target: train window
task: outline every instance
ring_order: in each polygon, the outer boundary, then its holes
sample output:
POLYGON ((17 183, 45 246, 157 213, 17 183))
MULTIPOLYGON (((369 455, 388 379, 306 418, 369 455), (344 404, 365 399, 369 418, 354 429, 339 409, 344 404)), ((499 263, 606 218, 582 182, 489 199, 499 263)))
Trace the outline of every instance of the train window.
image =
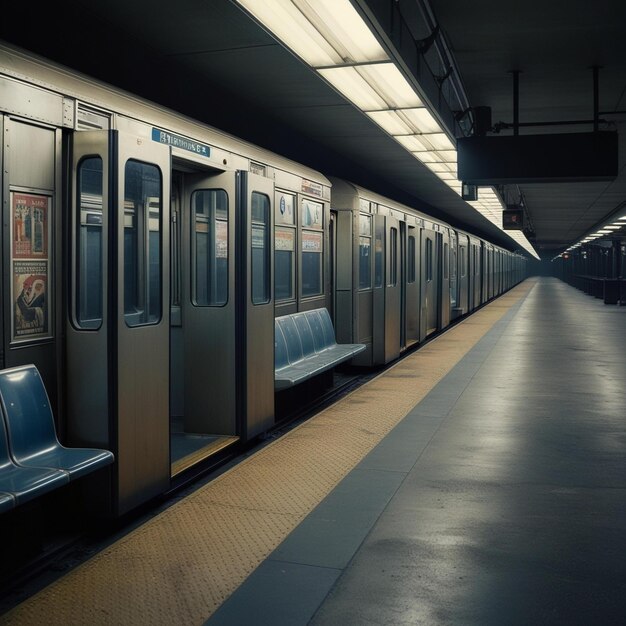
POLYGON ((322 266, 323 236, 323 232, 307 231, 302 231, 302 297, 308 297, 322 294, 322 266))
POLYGON ((360 236, 359 241, 359 289, 364 290, 371 288, 371 237, 360 236))
POLYGON ((251 206, 251 271, 252 303, 256 305, 268 303, 270 299, 270 244, 269 240, 270 218, 270 201, 267 195, 252 191, 251 206))
POLYGON ((162 225, 161 197, 162 191, 161 171, 156 166, 129 159, 125 165, 124 204, 124 306, 126 324, 130 327, 159 323, 162 313, 161 239, 162 225))
POLYGON ((410 235, 408 239, 408 283, 415 283, 416 279, 416 239, 414 235, 410 235))
POLYGON ((460 274, 461 278, 465 277, 467 272, 467 266, 466 247, 464 246, 460 246, 460 274))
MULTIPOLYGON (((371 239, 372 219, 370 215, 359 214, 359 289, 364 290, 371 288, 372 277, 371 263, 372 265, 371 250, 371 239)), ((362 209, 364 201, 360 201, 362 209)))
POLYGON ((425 253, 426 257, 425 261, 426 265, 426 281, 428 282, 432 281, 433 277, 433 250, 432 241, 430 238, 426 238, 426 249, 425 253))
POLYGON ((390 257, 389 270, 389 277, 388 286, 395 286, 397 283, 397 236, 398 230, 395 228, 390 228, 390 246, 389 253, 390 257))
POLYGON ((224 306, 228 300, 228 269, 229 247, 228 195, 223 189, 194 191, 191 197, 192 233, 192 258, 193 262, 192 301, 195 306, 224 306))
POLYGON ((359 217, 359 235, 367 237, 371 237, 371 223, 372 219, 370 215, 366 215, 360 214, 359 217))
POLYGON ((276 227, 275 232, 275 263, 274 296, 275 300, 290 300, 294 298, 294 272, 295 250, 295 228, 276 227))
POLYGON ((303 230, 301 234, 301 275, 302 283, 301 290, 303 298, 322 294, 323 290, 323 234, 322 230, 323 224, 323 214, 324 204, 303 198, 301 208, 301 226, 311 230, 303 230))
POLYGON ((377 232, 375 239, 374 264, 375 282, 375 287, 382 287, 383 283, 383 249, 384 251, 382 236, 382 232, 377 232))
POLYGON ((77 169, 78 193, 76 224, 77 230, 75 280, 75 295, 74 295, 76 323, 79 328, 96 330, 101 327, 103 312, 103 237, 102 231, 103 211, 103 160, 99 157, 88 157, 81 160, 77 169))
POLYGON ((295 218, 295 196, 278 190, 275 194, 275 217, 274 260, 275 264, 274 287, 274 300, 292 300, 295 296, 294 280, 295 274, 295 243, 296 239, 295 218))
POLYGON ((443 252, 443 279, 445 280, 449 278, 449 247, 448 243, 444 243, 443 252))

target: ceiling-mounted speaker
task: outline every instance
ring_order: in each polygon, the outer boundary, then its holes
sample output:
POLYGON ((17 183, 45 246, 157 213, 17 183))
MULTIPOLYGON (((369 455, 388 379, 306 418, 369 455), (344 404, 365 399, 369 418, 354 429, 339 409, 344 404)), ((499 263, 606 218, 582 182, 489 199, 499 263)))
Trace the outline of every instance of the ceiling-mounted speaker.
POLYGON ((484 136, 492 129, 492 124, 491 107, 485 106, 472 107, 474 126, 474 136, 484 136))

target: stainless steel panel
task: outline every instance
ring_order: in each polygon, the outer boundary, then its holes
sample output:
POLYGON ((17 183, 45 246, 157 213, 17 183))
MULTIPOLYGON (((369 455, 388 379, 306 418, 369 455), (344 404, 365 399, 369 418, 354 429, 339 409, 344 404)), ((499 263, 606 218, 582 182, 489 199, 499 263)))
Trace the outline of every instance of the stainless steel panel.
POLYGON ((385 358, 384 363, 388 363, 399 356, 400 352, 401 332, 401 312, 402 278, 403 271, 401 237, 399 222, 395 217, 385 217, 386 226, 385 230, 386 236, 386 256, 385 307, 385 358), (395 267, 395 276, 391 276, 395 267))
POLYGON ((451 244, 449 231, 446 227, 443 232, 439 234, 439 244, 441 259, 440 267, 441 277, 441 287, 439 299, 440 303, 440 329, 446 328, 450 322, 450 248, 451 244))
POLYGON ((435 275, 435 239, 436 235, 435 231, 428 229, 422 229, 421 234, 421 251, 422 269, 421 273, 422 287, 422 331, 426 337, 437 329, 437 293, 435 275), (428 250, 430 246, 432 251, 430 261, 428 258, 428 250), (431 276, 429 280, 428 270, 432 263, 431 276))
POLYGON ((365 351, 359 354, 354 358, 353 363, 357 365, 371 366, 374 362, 373 349, 375 331, 373 327, 375 291, 370 290, 358 292, 357 308, 358 324, 356 330, 354 343, 363 343, 368 347, 365 351))
POLYGON ((61 282, 61 248, 53 244, 62 237, 61 216, 61 134, 54 129, 37 127, 0 116, 3 122, 1 139, 4 152, 0 174, 2 202, 3 229, 0 250, 2 254, 0 284, 2 291, 2 317, 5 321, 3 343, 0 347, 0 360, 5 368, 32 363, 40 370, 60 430, 64 427, 58 408, 60 377, 59 366, 61 362, 57 340, 62 331, 58 313, 62 300, 59 293, 61 282), (48 234, 46 302, 48 331, 45 337, 20 338, 12 344, 14 321, 14 301, 20 294, 13 291, 11 227, 11 192, 26 189, 49 197, 48 234), (33 158, 29 152, 30 141, 39 141, 41 145, 35 146, 33 158))
POLYGON ((335 329, 337 341, 341 343, 353 343, 358 341, 355 334, 358 327, 358 310, 354 304, 357 293, 357 289, 353 290, 353 280, 359 281, 354 272, 359 270, 356 258, 358 254, 358 247, 355 251, 353 229, 353 211, 338 211, 335 222, 336 226, 335 290, 335 301, 336 305, 335 318, 335 329))
POLYGON ((376 278, 374 275, 374 285, 372 295, 372 364, 385 364, 385 324, 386 300, 385 296, 387 271, 386 232, 385 216, 381 215, 374 215, 374 248, 380 241, 382 246, 382 258, 383 262, 382 273, 382 280, 380 285, 376 285, 376 278))
POLYGON ((71 209, 68 217, 69 229, 72 235, 66 261, 70 267, 70 303, 66 325, 67 428, 69 441, 74 445, 101 447, 117 452, 114 442, 110 440, 109 415, 110 409, 108 367, 110 355, 108 351, 109 311, 109 289, 108 260, 110 216, 109 211, 110 203, 108 182, 110 178, 109 166, 111 146, 109 133, 105 131, 74 133, 72 146, 71 209), (79 199, 77 191, 77 165, 87 155, 101 157, 103 166, 102 227, 102 323, 99 329, 83 330, 77 328, 74 321, 76 306, 75 298, 76 290, 75 262, 77 250, 77 226, 75 217, 80 215, 79 199))
POLYGON ((57 94, 4 77, 0 75, 0 111, 59 127, 63 127, 64 119, 64 110, 63 97, 57 94))
POLYGON ((183 205, 182 250, 182 261, 183 274, 181 298, 183 311, 184 359, 184 423, 186 432, 237 435, 236 414, 236 290, 235 273, 236 251, 236 176, 234 171, 210 176, 204 175, 186 175, 183 205), (228 300, 224 306, 197 306, 193 304, 190 289, 193 273, 191 260, 193 247, 191 241, 192 225, 191 199, 194 191, 224 189, 228 198, 228 300))
POLYGON ((6 139, 9 145, 8 154, 8 166, 10 174, 10 185, 45 190, 53 190, 55 186, 55 134, 53 130, 11 120, 8 124, 6 130, 6 139))
POLYGON ((244 412, 246 439, 256 436, 274 424, 274 313, 273 290, 274 231, 274 185, 273 181, 251 173, 242 173, 246 196, 245 210, 246 254, 245 268, 247 279, 244 284, 248 287, 245 295, 246 309, 245 331, 246 343, 245 347, 246 361, 246 385, 245 389, 246 407, 244 412), (268 244, 270 248, 269 253, 270 285, 268 302, 263 304, 253 304, 251 296, 252 292, 252 261, 250 253, 252 242, 251 208, 253 192, 265 194, 269 200, 269 231, 268 244))
POLYGON ((458 301, 458 305, 461 309, 461 314, 467 313, 469 309, 469 250, 467 236, 465 235, 459 235, 458 277, 459 282, 458 301), (464 268, 464 274, 461 272, 464 268))
POLYGON ((419 284, 420 286, 419 261, 420 240, 419 228, 409 226, 407 236, 407 244, 410 237, 414 237, 415 241, 415 257, 411 259, 407 249, 406 261, 407 265, 407 277, 405 301, 406 313, 406 340, 407 346, 419 340, 419 323, 420 295, 419 284), (412 282, 408 282, 408 277, 412 275, 416 279, 412 282), (413 268, 410 267, 412 262, 413 268))
POLYGON ((170 323, 169 270, 170 153, 169 148, 158 143, 139 140, 135 136, 118 133, 118 185, 113 206, 118 207, 116 240, 117 246, 117 363, 118 504, 117 514, 125 512, 167 489, 170 481, 169 426, 169 337, 170 323), (144 163, 157 165, 162 175, 162 199, 161 262, 162 282, 161 305, 162 316, 158 323, 133 327, 127 326, 124 311, 124 226, 125 166, 128 159, 135 159, 144 163))

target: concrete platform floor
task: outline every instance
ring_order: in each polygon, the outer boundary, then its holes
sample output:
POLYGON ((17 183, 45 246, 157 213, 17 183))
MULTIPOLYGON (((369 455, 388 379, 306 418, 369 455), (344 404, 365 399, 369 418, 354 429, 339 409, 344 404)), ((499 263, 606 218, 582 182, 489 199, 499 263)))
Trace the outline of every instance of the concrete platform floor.
POLYGON ((217 610, 206 624, 338 625, 357 624, 457 624, 461 625, 572 624, 626 624, 626 308, 604 304, 555 279, 543 278, 476 345, 420 403, 369 453, 217 610))

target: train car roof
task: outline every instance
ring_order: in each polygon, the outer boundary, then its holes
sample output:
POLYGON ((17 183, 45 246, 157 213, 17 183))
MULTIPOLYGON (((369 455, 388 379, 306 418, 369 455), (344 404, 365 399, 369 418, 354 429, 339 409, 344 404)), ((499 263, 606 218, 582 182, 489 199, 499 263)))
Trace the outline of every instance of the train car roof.
POLYGON ((298 175, 318 183, 330 186, 330 180, 320 172, 236 137, 211 126, 123 90, 56 63, 51 62, 25 50, 2 43, 0 47, 0 71, 12 77, 64 96, 71 97, 102 110, 175 131, 195 139, 203 139, 223 149, 266 165, 298 175), (205 136, 211 134, 210 139, 205 136))

